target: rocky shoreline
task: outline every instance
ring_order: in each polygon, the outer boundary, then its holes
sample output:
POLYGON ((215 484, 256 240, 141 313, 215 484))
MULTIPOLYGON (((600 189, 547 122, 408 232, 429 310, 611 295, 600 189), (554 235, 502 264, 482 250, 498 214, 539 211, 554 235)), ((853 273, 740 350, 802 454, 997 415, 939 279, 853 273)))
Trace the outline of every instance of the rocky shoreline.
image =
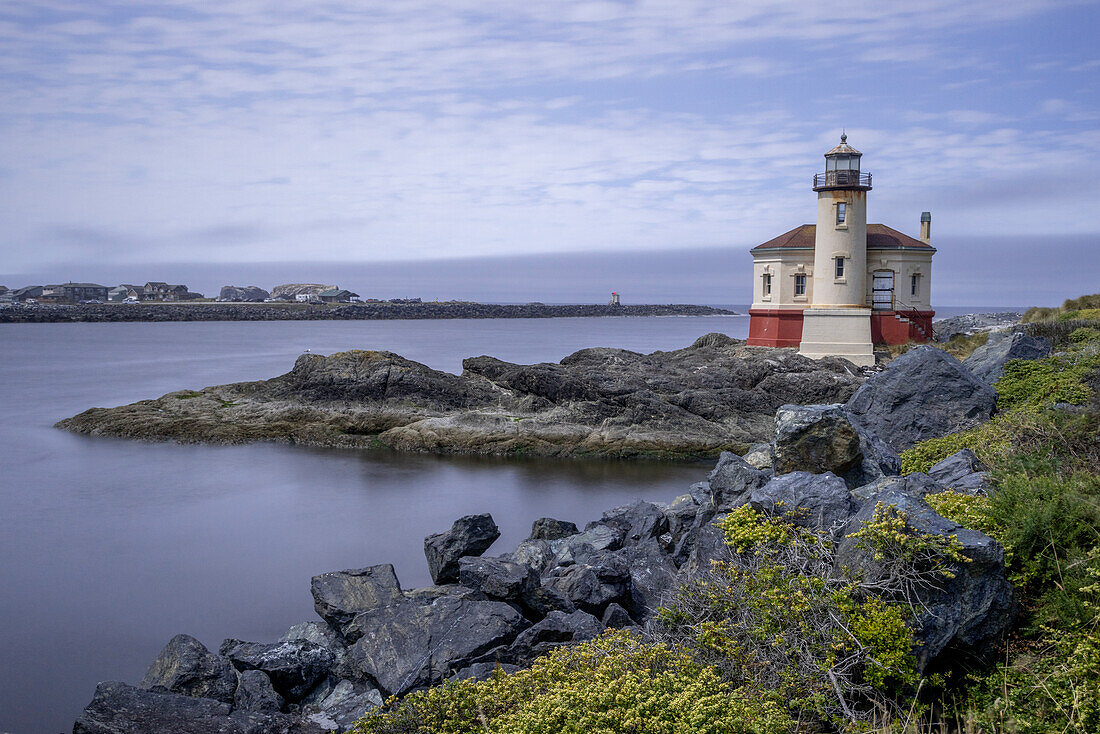
POLYGON ((775 410, 781 405, 844 402, 865 379, 860 370, 843 359, 810 360, 789 349, 755 348, 721 334, 709 334, 684 349, 645 355, 621 349, 584 349, 556 363, 519 365, 484 356, 465 359, 461 376, 442 372, 385 351, 351 351, 328 355, 300 355, 290 372, 269 380, 173 392, 159 398, 113 408, 94 408, 58 423, 58 427, 88 435, 185 442, 234 443, 274 441, 313 446, 465 454, 676 459, 710 457, 772 438, 775 410))
POLYGON ((560 305, 532 304, 512 305, 460 302, 428 303, 406 304, 382 303, 352 304, 309 304, 287 303, 255 304, 192 303, 186 304, 110 304, 21 306, 0 309, 0 323, 109 322, 243 321, 477 319, 523 318, 697 316, 736 315, 733 311, 707 306, 683 304, 653 305, 560 305))
POLYGON ((426 537, 423 550, 435 586, 404 590, 389 564, 322 574, 312 579, 311 589, 320 620, 297 625, 269 644, 227 639, 215 653, 185 634, 171 639, 137 687, 118 682, 102 683, 74 727, 74 734, 129 734, 148 731, 209 732, 342 732, 390 695, 400 695, 453 678, 486 678, 496 667, 515 671, 557 647, 590 640, 607 628, 647 629, 660 602, 712 561, 730 552, 716 523, 743 504, 766 513, 794 507, 793 522, 833 534, 838 561, 873 578, 887 572, 851 536, 883 503, 900 508, 916 531, 954 536, 969 562, 954 562, 942 585, 922 589, 914 602, 917 668, 923 673, 985 658, 1010 625, 1015 611, 1012 588, 1005 576, 1003 549, 989 537, 941 517, 923 499, 946 488, 981 494, 988 487, 982 465, 968 451, 949 457, 925 474, 900 475, 897 451, 919 440, 954 432, 990 418, 997 395, 964 364, 931 346, 910 351, 864 381, 845 404, 779 406, 772 420, 773 440, 739 455, 724 452, 709 477, 666 505, 642 501, 609 510, 582 530, 571 522, 547 518, 535 520, 530 537, 508 554, 484 557, 499 533, 489 513, 459 518, 449 530, 426 537), (920 384, 930 373, 940 390, 920 384))

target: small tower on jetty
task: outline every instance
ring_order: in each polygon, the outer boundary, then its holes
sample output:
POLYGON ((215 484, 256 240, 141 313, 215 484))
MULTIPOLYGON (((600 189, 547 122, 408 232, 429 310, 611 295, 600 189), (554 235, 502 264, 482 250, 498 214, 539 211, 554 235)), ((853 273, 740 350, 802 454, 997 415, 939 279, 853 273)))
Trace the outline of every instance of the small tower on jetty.
POLYGON ((909 341, 927 342, 931 337, 930 279, 931 259, 936 250, 931 245, 931 216, 928 211, 921 214, 921 239, 916 239, 881 224, 867 224, 867 205, 872 175, 861 170, 862 153, 847 143, 847 136, 842 134, 840 144, 825 153, 825 171, 813 175, 813 189, 817 194, 816 225, 803 225, 754 248, 754 296, 750 314, 749 345, 798 347, 801 354, 814 358, 840 356, 865 366, 874 364, 873 344, 900 344, 909 341))

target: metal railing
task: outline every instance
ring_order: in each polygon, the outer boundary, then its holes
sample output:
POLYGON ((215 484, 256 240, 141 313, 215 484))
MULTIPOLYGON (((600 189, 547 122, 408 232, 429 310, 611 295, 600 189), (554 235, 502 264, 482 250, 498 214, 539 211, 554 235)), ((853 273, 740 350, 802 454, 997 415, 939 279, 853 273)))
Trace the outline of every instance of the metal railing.
POLYGON ((813 189, 846 186, 858 186, 871 188, 872 183, 872 177, 870 173, 863 173, 859 171, 843 170, 816 173, 813 178, 813 189))

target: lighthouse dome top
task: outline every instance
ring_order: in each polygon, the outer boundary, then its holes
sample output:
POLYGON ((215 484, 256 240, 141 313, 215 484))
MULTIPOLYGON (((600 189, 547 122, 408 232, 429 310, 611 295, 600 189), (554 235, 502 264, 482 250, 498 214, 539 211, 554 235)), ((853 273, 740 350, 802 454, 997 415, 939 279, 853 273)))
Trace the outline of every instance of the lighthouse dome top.
POLYGON ((851 146, 847 142, 847 136, 843 132, 840 139, 841 143, 824 154, 826 157, 841 156, 848 156, 857 157, 862 156, 862 153, 851 146))

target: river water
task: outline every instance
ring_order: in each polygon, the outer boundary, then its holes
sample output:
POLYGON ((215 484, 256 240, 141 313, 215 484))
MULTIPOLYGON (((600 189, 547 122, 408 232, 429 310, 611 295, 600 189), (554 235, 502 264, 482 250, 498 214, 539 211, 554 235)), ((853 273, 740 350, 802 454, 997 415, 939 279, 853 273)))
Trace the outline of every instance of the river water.
MULTIPOLYGON (((527 536, 532 520, 547 515, 583 524, 613 506, 638 498, 668 501, 708 473, 711 464, 633 464, 628 462, 479 459, 321 450, 275 445, 221 447, 146 443, 76 436, 51 428, 54 422, 93 406, 114 406, 180 389, 271 377, 286 372, 304 350, 325 354, 352 348, 389 350, 441 370, 459 373, 462 357, 486 354, 517 362, 557 361, 580 348, 609 345, 643 352, 681 348, 709 331, 745 338, 747 316, 416 321, 65 324, 0 324, 0 733, 66 732, 101 680, 136 682, 170 636, 185 631, 215 649, 225 637, 268 642, 299 621, 315 619, 308 579, 321 572, 392 562, 406 588, 430 583, 421 547, 424 535, 446 529, 460 515, 490 511, 503 532, 489 554, 505 553, 527 536)), ((982 309, 939 309, 942 317, 982 309)))
POLYGON ((462 357, 488 354, 518 362, 555 361, 584 346, 614 346, 646 352, 679 348, 712 331, 745 337, 747 317, 226 323, 0 324, 0 733, 66 732, 101 680, 136 682, 170 636, 187 631, 214 649, 224 637, 272 641, 294 623, 316 618, 308 586, 312 574, 391 561, 406 588, 430 583, 423 556, 423 536, 446 529, 460 515, 490 511, 503 532, 490 554, 505 552, 527 536, 532 520, 547 515, 584 524, 608 508, 639 497, 667 502, 707 474, 709 464, 652 465, 599 461, 496 460, 318 450, 276 445, 219 447, 146 443, 76 436, 52 428, 53 422, 93 406, 114 406, 180 389, 271 377, 286 372, 304 349, 323 354, 353 348, 386 349, 445 371, 460 372, 462 357))

